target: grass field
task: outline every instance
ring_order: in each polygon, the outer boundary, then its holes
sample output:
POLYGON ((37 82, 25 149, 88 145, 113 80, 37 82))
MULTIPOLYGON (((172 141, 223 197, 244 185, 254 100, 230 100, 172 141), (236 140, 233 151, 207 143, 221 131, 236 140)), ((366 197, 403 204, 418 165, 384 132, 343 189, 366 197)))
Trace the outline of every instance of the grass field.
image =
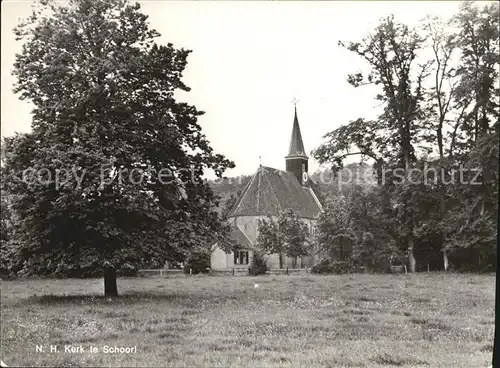
POLYGON ((436 273, 411 275, 278 276, 242 277, 121 278, 118 282, 120 297, 112 299, 102 297, 102 280, 31 280, 1 281, 1 359, 9 366, 82 366, 269 367, 273 366, 292 367, 444 367, 463 368, 486 367, 491 364, 494 323, 494 275, 467 275, 436 273), (137 346, 137 353, 103 353, 104 346, 137 346), (84 346, 85 352, 64 353, 64 345, 84 346), (58 352, 50 353, 50 345, 58 345, 58 352), (99 353, 88 352, 90 346, 98 347, 99 353), (36 345, 44 345, 44 352, 36 352, 36 345))

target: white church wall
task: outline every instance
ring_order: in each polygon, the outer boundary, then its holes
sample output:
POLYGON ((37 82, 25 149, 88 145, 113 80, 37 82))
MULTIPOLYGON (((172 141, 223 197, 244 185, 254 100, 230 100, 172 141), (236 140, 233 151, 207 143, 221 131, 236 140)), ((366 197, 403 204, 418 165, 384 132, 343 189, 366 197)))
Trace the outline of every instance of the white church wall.
POLYGON ((226 253, 219 248, 219 247, 215 246, 211 254, 211 268, 214 269, 223 269, 227 268, 227 258, 226 253))
POLYGON ((265 216, 239 216, 234 218, 235 223, 236 223, 244 234, 248 237, 252 244, 256 244, 257 237, 258 233, 258 220, 261 219, 268 218, 265 216))
MULTIPOLYGON (((253 257, 253 251, 249 250, 249 263, 242 265, 234 263, 234 252, 226 253, 216 247, 211 256, 211 265, 212 269, 222 269, 243 268, 247 267, 251 264, 253 257)), ((267 219, 267 216, 238 216, 229 220, 237 225, 244 234, 248 237, 252 244, 256 245, 258 233, 258 219, 267 219)), ((279 268, 279 258, 278 254, 273 254, 271 255, 265 255, 264 257, 269 268, 279 268)), ((316 258, 307 256, 297 260, 297 267, 301 268, 306 267, 312 267, 316 258)), ((313 219, 303 219, 310 231, 315 232, 313 230, 317 220, 313 219)), ((292 258, 283 256, 283 268, 287 267, 292 268, 293 264, 292 258)), ((274 215, 272 219, 277 219, 274 215)))

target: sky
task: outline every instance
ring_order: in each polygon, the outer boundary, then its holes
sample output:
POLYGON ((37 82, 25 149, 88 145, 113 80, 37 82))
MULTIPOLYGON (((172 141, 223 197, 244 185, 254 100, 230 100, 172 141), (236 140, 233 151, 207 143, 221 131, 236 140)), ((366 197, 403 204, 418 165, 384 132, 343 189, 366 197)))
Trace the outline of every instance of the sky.
MULTIPOLYGON (((224 173, 228 176, 255 173, 259 164, 284 169, 292 127, 294 110, 293 100, 298 99, 297 112, 307 154, 322 143, 324 134, 359 117, 375 118, 380 110, 374 97, 378 90, 371 87, 354 88, 345 81, 349 73, 367 70, 367 66, 360 57, 338 46, 338 41, 359 41, 377 25, 380 18, 393 14, 396 19, 413 27, 428 14, 447 19, 457 12, 460 3, 456 1, 350 1, 307 2, 303 1, 158 1, 140 1, 142 11, 149 16, 150 25, 162 35, 156 42, 163 44, 170 42, 176 47, 192 50, 184 76, 184 82, 191 88, 191 92, 178 94, 179 99, 193 104, 206 113, 198 120, 214 149, 235 162, 236 167, 224 173)), ((12 30, 19 20, 30 14, 32 1, 2 0, 1 56, 1 136, 9 136, 17 132, 30 132, 32 106, 29 102, 21 100, 11 91, 15 80, 11 73, 16 53, 20 52, 22 44, 15 40, 12 30)), ((317 170, 319 165, 310 158, 310 172, 317 170)))

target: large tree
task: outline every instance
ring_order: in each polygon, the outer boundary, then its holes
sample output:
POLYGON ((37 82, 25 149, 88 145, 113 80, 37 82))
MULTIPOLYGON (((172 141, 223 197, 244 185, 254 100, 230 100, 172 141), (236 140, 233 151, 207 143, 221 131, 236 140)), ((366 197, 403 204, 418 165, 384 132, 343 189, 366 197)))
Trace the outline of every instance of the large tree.
MULTIPOLYGON (((424 40, 416 31, 398 22, 392 16, 382 20, 373 32, 360 42, 339 43, 344 47, 363 58, 368 64, 370 68, 368 75, 357 73, 348 76, 348 82, 356 88, 368 84, 373 84, 381 87, 381 91, 376 98, 383 103, 384 109, 377 121, 367 121, 361 118, 328 134, 329 141, 315 150, 314 155, 321 163, 331 163, 335 167, 341 165, 347 156, 357 154, 374 159, 379 176, 379 182, 382 183, 381 168, 385 163, 408 171, 415 161, 417 150, 415 146, 422 122, 421 103, 423 99, 422 81, 427 72, 429 64, 417 65, 417 57, 424 40)), ((409 221, 401 223, 400 230, 407 247, 411 271, 415 270, 413 229, 409 221)), ((386 195, 385 205, 389 208, 389 199, 386 195)), ((404 201, 403 208, 407 208, 408 204, 404 201)), ((406 196, 400 196, 403 201, 406 196)))
MULTIPOLYGON (((451 253, 456 262, 470 269, 492 269, 494 265, 495 242, 496 234, 494 230, 497 219, 498 171, 498 146, 500 94, 499 84, 500 50, 499 12, 500 6, 496 3, 480 6, 471 2, 464 2, 449 24, 445 47, 441 49, 441 55, 446 55, 446 50, 455 47, 459 59, 450 74, 441 79, 453 80, 444 107, 449 106, 450 119, 444 120, 449 126, 447 157, 440 156, 442 165, 448 170, 462 166, 467 170, 463 181, 448 185, 442 191, 444 195, 440 198, 441 226, 445 251, 451 253)), ((438 115, 441 119, 447 111, 439 108, 439 95, 433 94, 438 106, 438 115)), ((434 59, 439 60, 439 51, 434 59)))
MULTIPOLYGON (((174 94, 177 90, 190 91, 181 79, 191 51, 154 43, 158 33, 150 27, 138 4, 131 4, 125 0, 71 0, 63 5, 43 1, 41 8, 14 31, 24 42, 22 50, 16 57, 14 73, 18 79, 14 91, 34 104, 31 133, 15 136, 6 140, 7 157, 2 172, 2 187, 13 196, 12 210, 22 219, 16 224, 19 244, 17 255, 23 262, 22 267, 14 271, 25 274, 65 272, 76 276, 83 266, 94 268, 109 264, 116 269, 126 262, 136 265, 162 265, 170 257, 184 255, 224 237, 226 228, 220 221, 214 209, 216 198, 202 175, 210 168, 220 177, 225 169, 234 165, 224 157, 214 152, 198 124, 198 118, 203 113, 189 104, 176 101, 174 94)), ((111 280, 111 288, 105 287, 105 294, 116 294, 116 280, 111 280)))
POLYGON ((315 236, 319 251, 325 256, 333 260, 346 261, 352 257, 353 253, 353 247, 357 240, 352 224, 351 209, 351 200, 343 195, 340 195, 332 199, 327 203, 318 220, 317 227, 317 231, 315 236))
POLYGON ((470 109, 466 111, 467 117, 461 124, 459 128, 463 131, 462 142, 462 147, 468 149, 485 134, 492 133, 494 128, 498 132, 500 114, 499 107, 500 98, 499 75, 498 69, 500 61, 500 38, 499 34, 500 20, 500 7, 498 3, 492 3, 482 7, 472 2, 463 2, 457 15, 452 19, 452 23, 458 30, 455 36, 455 43, 460 52, 460 59, 457 69, 457 74, 460 78, 455 97, 457 101, 470 101, 470 109))

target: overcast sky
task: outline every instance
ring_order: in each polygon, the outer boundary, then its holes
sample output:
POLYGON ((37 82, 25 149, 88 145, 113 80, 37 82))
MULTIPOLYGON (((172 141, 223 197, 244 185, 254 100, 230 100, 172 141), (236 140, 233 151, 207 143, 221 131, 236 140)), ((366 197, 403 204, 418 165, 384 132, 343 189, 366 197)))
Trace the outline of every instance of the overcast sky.
MULTIPOLYGON (((143 12, 150 16, 151 27, 162 33, 158 43, 172 42, 176 47, 192 50, 184 80, 192 90, 188 93, 178 94, 180 98, 193 104, 207 113, 200 118, 200 124, 216 151, 225 155, 236 163, 236 168, 226 172, 228 176, 255 173, 261 156, 263 165, 284 169, 293 120, 293 99, 298 98, 298 115, 305 146, 308 153, 322 142, 322 135, 358 117, 374 118, 377 113, 377 104, 373 97, 376 90, 351 87, 346 81, 347 74, 365 69, 365 65, 360 58, 338 46, 338 41, 359 40, 375 27, 381 17, 394 14, 396 19, 413 26, 428 14, 449 18, 457 11, 460 3, 456 1, 410 2, 356 1, 352 2, 238 1, 231 2, 187 1, 140 1, 143 12)), ((12 91, 14 79, 10 74, 16 53, 21 50, 21 44, 15 41, 12 29, 20 19, 29 15, 32 1, 2 1, 1 68, 1 136, 12 135, 15 131, 26 132, 30 130, 30 104, 19 99, 12 91)), ((318 165, 310 161, 310 172, 316 170, 318 165)))

